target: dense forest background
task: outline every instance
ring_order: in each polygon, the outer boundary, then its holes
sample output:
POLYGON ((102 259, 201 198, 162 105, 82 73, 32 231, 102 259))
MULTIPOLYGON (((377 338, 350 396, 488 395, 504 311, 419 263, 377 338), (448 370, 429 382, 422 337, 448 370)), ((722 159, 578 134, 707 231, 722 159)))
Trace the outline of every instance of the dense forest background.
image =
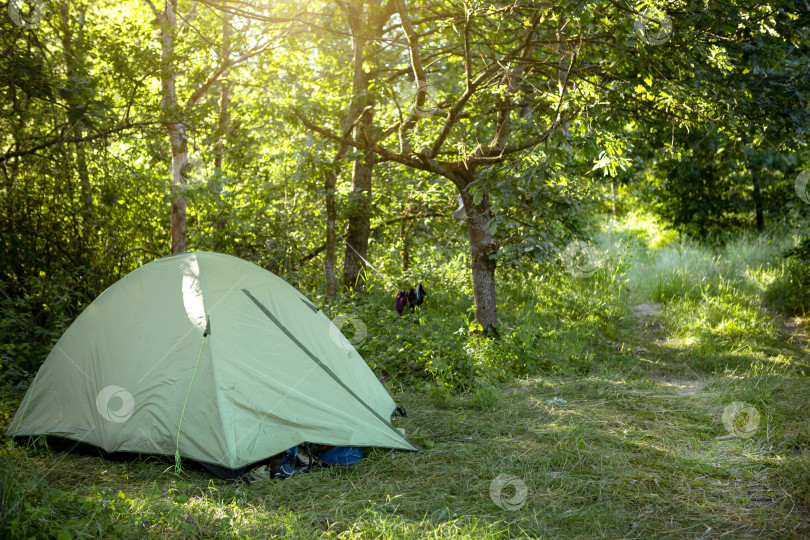
MULTIPOLYGON (((63 330, 108 285, 150 260, 183 250, 214 250, 251 260, 284 277, 323 304, 350 303, 363 321, 363 298, 377 297, 381 311, 397 291, 424 282, 434 302, 461 302, 464 331, 497 333, 500 314, 510 313, 495 292, 510 275, 542 276, 561 264, 573 239, 587 240, 608 217, 640 213, 657 216, 671 231, 720 244, 733 232, 779 227, 800 232, 807 226, 806 202, 797 194, 807 162, 810 56, 806 5, 792 2, 734 3, 677 2, 632 5, 621 2, 408 2, 397 0, 259 3, 230 0, 102 1, 12 0, 0 23, 0 143, 2 248, 0 260, 0 318, 2 322, 0 374, 15 381, 29 378, 63 330), (460 220, 452 216, 461 200, 465 208, 460 220)), ((808 254, 797 244, 794 257, 808 254)))

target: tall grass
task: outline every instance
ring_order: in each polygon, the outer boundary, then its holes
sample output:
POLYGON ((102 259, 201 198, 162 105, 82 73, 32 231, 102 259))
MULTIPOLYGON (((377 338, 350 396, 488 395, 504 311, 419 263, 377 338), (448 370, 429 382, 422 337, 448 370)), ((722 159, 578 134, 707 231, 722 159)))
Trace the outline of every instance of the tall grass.
POLYGON ((494 387, 516 378, 548 374, 560 376, 617 371, 635 372, 638 367, 623 361, 622 336, 634 320, 629 306, 649 302, 664 304, 665 345, 688 356, 682 363, 689 369, 708 373, 745 367, 761 361, 774 366, 786 364, 774 352, 783 336, 771 315, 784 307, 771 301, 773 285, 785 279, 787 267, 781 253, 797 241, 791 234, 777 231, 762 235, 742 234, 714 244, 702 243, 679 236, 649 216, 631 215, 619 222, 607 222, 592 239, 600 252, 599 270, 587 279, 569 274, 560 261, 497 270, 500 340, 486 340, 475 334, 474 311, 466 254, 426 253, 419 256, 407 279, 393 272, 394 263, 381 264, 371 277, 366 296, 344 298, 343 302, 325 308, 330 316, 342 314, 363 320, 368 330, 360 352, 392 391, 418 387, 442 399, 453 393, 478 393, 488 403, 494 387), (399 317, 393 310, 393 286, 415 285, 419 280, 428 287, 427 303, 414 314, 399 317))
POLYGON ((608 223, 596 238, 610 261, 625 259, 631 261, 625 275, 630 303, 655 302, 663 305, 664 345, 678 351, 686 359, 684 365, 693 372, 715 373, 730 369, 759 369, 764 365, 774 369, 805 369, 804 363, 785 359, 779 351, 785 337, 780 322, 783 313, 791 313, 790 294, 773 295, 774 287, 790 278, 790 266, 781 255, 798 242, 797 236, 789 231, 776 230, 762 234, 748 233, 725 238, 721 242, 703 243, 675 235, 649 217, 632 215, 620 223, 608 223))
POLYGON ((707 293, 720 293, 730 285, 742 292, 761 295, 785 273, 785 265, 781 254, 789 248, 795 246, 798 239, 791 233, 780 231, 761 234, 750 233, 737 235, 718 245, 703 243, 679 236, 651 218, 631 215, 625 222, 608 224, 596 237, 601 247, 609 254, 611 259, 628 258, 633 262, 626 275, 634 302, 664 302, 680 298, 700 299, 707 293))

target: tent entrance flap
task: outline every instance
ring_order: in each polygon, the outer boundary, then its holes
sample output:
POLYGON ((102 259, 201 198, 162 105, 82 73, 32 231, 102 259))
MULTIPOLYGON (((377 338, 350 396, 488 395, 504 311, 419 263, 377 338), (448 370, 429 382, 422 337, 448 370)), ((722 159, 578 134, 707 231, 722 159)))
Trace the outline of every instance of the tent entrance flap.
POLYGON ((265 306, 246 289, 242 289, 245 295, 286 335, 313 361, 350 395, 361 404, 377 418, 382 423, 394 432, 398 437, 404 441, 414 450, 418 450, 401 432, 363 400, 349 387, 327 366, 318 358, 282 324, 280 320, 272 314, 266 306, 265 306))

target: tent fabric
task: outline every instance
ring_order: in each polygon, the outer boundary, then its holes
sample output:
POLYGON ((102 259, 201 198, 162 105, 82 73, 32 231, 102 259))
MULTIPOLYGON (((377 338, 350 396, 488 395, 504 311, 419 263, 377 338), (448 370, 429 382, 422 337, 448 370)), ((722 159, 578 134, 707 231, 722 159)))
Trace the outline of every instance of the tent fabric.
POLYGON ((55 345, 26 394, 6 434, 13 436, 53 435, 97 446, 108 452, 130 452, 180 456, 226 469, 240 469, 305 442, 342 446, 366 446, 418 450, 389 420, 397 406, 366 363, 330 320, 303 295, 276 275, 251 263, 224 254, 189 252, 153 261, 116 282, 85 309, 55 345))

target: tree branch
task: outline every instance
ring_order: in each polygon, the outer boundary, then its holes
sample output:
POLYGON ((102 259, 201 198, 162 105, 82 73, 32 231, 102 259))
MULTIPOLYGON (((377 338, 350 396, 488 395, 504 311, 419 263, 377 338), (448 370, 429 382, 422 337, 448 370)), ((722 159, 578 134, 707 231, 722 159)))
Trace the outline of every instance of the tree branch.
MULTIPOLYGON (((195 0, 209 7, 229 14, 233 16, 243 17, 248 19, 271 23, 281 23, 300 22, 304 23, 306 22, 299 19, 301 12, 291 17, 274 17, 262 15, 253 11, 249 11, 234 7, 220 5, 210 0, 195 0)), ((303 14, 307 14, 306 10, 303 14)))
POLYGON ((427 79, 422 64, 418 43, 418 37, 413 28, 406 8, 404 0, 396 0, 397 8, 403 30, 406 36, 416 85, 416 93, 414 103, 407 117, 400 127, 399 131, 400 145, 400 154, 407 155, 413 152, 410 138, 410 132, 416 125, 420 117, 417 111, 423 110, 426 99, 428 86, 427 79))
MULTIPOLYGON (((433 217, 443 217, 447 214, 443 214, 434 212, 432 213, 420 213, 412 215, 401 216, 401 217, 388 220, 370 229, 372 233, 386 226, 405 221, 412 221, 420 218, 433 217)), ((326 243, 319 246, 300 258, 297 263, 295 268, 298 269, 302 265, 314 258, 326 249, 326 243)), ((342 236, 346 236, 349 230, 345 229, 342 236)))
POLYGON ((145 1, 149 6, 153 12, 155 16, 156 17, 160 17, 160 13, 155 6, 151 0, 145 0, 145 1))
POLYGON ((526 44, 522 44, 499 60, 495 62, 488 64, 474 80, 470 84, 470 90, 465 90, 458 100, 450 109, 444 124, 430 149, 428 154, 431 158, 435 158, 439 153, 450 132, 457 122, 466 104, 472 96, 482 85, 485 86, 491 82, 493 74, 499 69, 502 64, 511 62, 523 49, 526 44))
POLYGON ((291 24, 279 35, 269 40, 264 44, 256 47, 235 60, 224 60, 211 74, 206 81, 199 86, 189 98, 187 104, 187 109, 193 107, 205 94, 212 84, 216 82, 222 74, 235 65, 239 64, 263 53, 274 43, 293 34, 292 31, 293 25, 291 24))
POLYGON ((94 135, 90 135, 83 137, 63 137, 45 142, 31 148, 24 150, 10 152, 0 155, 0 164, 14 158, 34 154, 40 150, 56 145, 64 143, 80 143, 87 142, 105 137, 131 128, 138 127, 161 124, 163 122, 139 122, 135 123, 131 123, 105 130, 94 135))

